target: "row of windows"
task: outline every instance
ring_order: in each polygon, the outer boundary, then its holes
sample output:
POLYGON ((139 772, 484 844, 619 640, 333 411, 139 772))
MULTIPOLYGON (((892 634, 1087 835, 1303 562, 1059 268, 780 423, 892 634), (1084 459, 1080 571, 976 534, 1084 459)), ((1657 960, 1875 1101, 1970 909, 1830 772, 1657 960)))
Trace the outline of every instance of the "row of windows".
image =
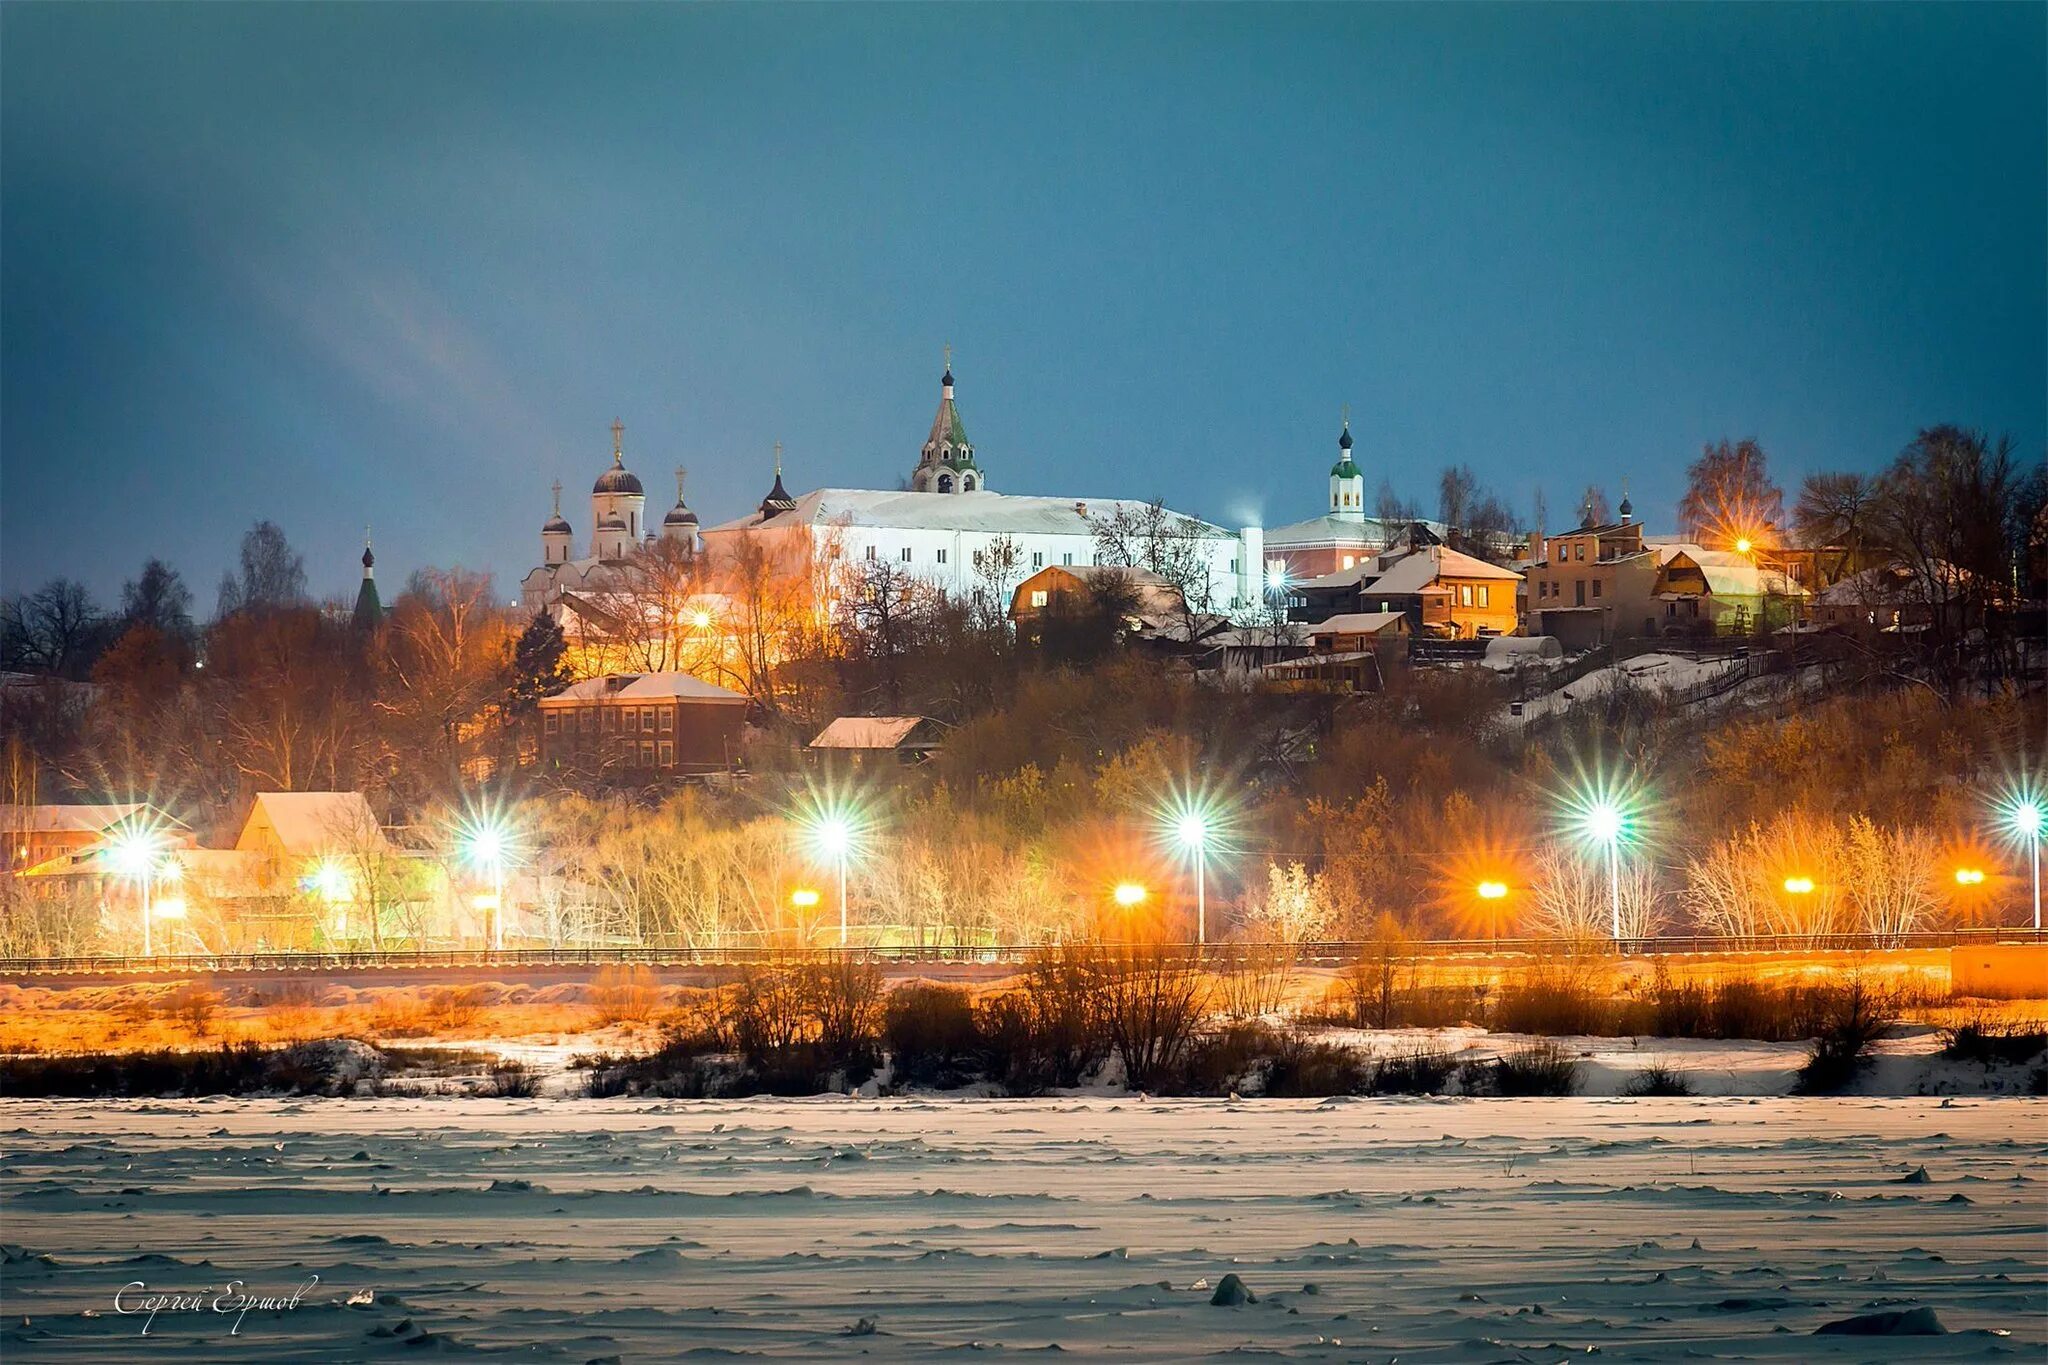
MULTIPOLYGON (((1537 595, 1540 600, 1547 597, 1562 597, 1564 584, 1561 580, 1537 579, 1537 595)), ((1603 580, 1596 578, 1591 580, 1590 597, 1597 599, 1602 596, 1603 580)), ((1586 585, 1589 580, 1575 580, 1578 590, 1578 596, 1582 599, 1588 595, 1586 585)))
POLYGON ((627 767, 670 767, 674 765, 674 742, 668 740, 656 741, 643 739, 638 741, 620 740, 619 751, 620 762, 627 767))
MULTIPOLYGON (((899 548, 897 559, 903 563, 914 563, 913 550, 908 546, 899 548)), ((1035 570, 1045 567, 1045 552, 1033 551, 1031 558, 1031 567, 1035 570)), ((941 565, 949 563, 947 548, 936 548, 934 552, 934 562, 941 565)), ((863 553, 867 561, 872 562, 878 560, 877 547, 868 544, 863 553)), ((1061 558, 1062 566, 1072 566, 1075 562, 1073 552, 1063 552, 1061 558)), ((1232 571, 1236 573, 1237 565, 1233 560, 1232 571)))
POLYGON ((1458 588, 1460 605, 1468 607, 1477 606, 1481 608, 1490 607, 1490 585, 1480 585, 1476 588, 1470 584, 1461 584, 1458 588))
POLYGON ((600 728, 607 733, 673 733, 676 713, 672 707, 662 706, 623 707, 605 706, 581 708, 565 715, 554 711, 543 713, 543 734, 553 735, 572 730, 588 734, 600 728))

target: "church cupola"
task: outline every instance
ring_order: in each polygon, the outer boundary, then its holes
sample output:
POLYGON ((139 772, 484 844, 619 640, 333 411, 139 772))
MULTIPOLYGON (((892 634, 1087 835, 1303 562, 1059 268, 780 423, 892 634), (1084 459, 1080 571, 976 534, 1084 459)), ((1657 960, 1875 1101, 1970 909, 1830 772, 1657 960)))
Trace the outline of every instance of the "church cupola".
POLYGON ((557 479, 552 485, 553 507, 551 516, 544 524, 541 531, 543 546, 543 565, 553 565, 567 562, 571 553, 574 529, 562 515, 560 506, 562 485, 557 479))
POLYGON ((770 518, 795 509, 796 504, 785 488, 782 476, 782 443, 778 441, 775 446, 774 485, 760 505, 760 515, 764 521, 770 518))
POLYGON ((1621 501, 1617 509, 1621 524, 1627 524, 1633 521, 1633 506, 1628 494, 1626 480, 1624 480, 1621 501))
POLYGON ((1365 519, 1364 506, 1364 475, 1352 457, 1353 439, 1350 432, 1347 407, 1338 444, 1340 455, 1330 472, 1330 516, 1344 521, 1361 522, 1365 519))
POLYGON ((949 345, 946 351, 946 364, 941 380, 941 396, 935 419, 911 479, 912 490, 920 492, 955 493, 986 491, 986 481, 975 460, 974 448, 967 436, 955 402, 949 345))
POLYGON ((352 616, 352 626, 359 630, 375 630, 383 618, 381 601, 374 577, 374 560, 368 528, 366 526, 365 545, 361 558, 363 575, 352 616))
POLYGON ((661 533, 664 539, 680 542, 693 552, 696 548, 699 519, 696 513, 687 507, 684 496, 685 469, 678 467, 676 471, 677 501, 675 506, 664 516, 661 533))
POLYGON ((623 423, 615 419, 611 429, 614 438, 613 465, 600 475, 593 486, 592 499, 593 540, 592 556, 599 559, 621 559, 641 539, 645 497, 641 482, 623 466, 623 423))

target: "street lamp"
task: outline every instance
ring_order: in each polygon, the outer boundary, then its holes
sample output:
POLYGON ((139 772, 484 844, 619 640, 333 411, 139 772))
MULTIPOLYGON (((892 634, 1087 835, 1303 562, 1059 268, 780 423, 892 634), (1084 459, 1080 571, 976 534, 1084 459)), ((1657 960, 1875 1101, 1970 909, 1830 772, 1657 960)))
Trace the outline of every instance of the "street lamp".
POLYGON ((1983 869, 1978 867, 1957 867, 1954 872, 1954 880, 1958 886, 1974 886, 1981 885, 1985 879, 1985 873, 1983 869))
POLYGON ((1626 832, 1627 820, 1621 809, 1611 801, 1603 799, 1596 801, 1584 810, 1580 817, 1580 828, 1585 837, 1596 844, 1604 844, 1607 849, 1610 893, 1611 935, 1618 942, 1621 938, 1621 924, 1619 894, 1619 846, 1626 832))
POLYGON ((837 878, 840 947, 848 944, 847 861, 855 842, 855 832, 850 820, 844 812, 828 811, 817 816, 811 827, 811 838, 816 847, 833 861, 837 878))
POLYGON ((1816 887, 1812 877, 1799 875, 1785 877, 1782 884, 1783 890, 1789 895, 1804 895, 1811 894, 1816 887))
POLYGON ((1192 851, 1195 863, 1197 887, 1197 946, 1206 944, 1206 856, 1210 831, 1207 819, 1198 811, 1188 811, 1178 817, 1175 828, 1179 841, 1192 851))
POLYGON ((1490 930, 1490 936, 1497 948, 1500 925, 1499 904, 1510 894, 1506 882, 1496 879, 1482 879, 1475 886, 1475 894, 1488 911, 1487 918, 1490 930))
POLYGON ((1147 889, 1141 884, 1127 881, 1118 883, 1114 888, 1112 895, 1116 904, 1122 907, 1131 908, 1143 903, 1147 898, 1147 889))
POLYGON ((136 830, 124 834, 111 846, 110 859, 118 873, 140 882, 142 897, 142 920, 145 956, 153 956, 154 881, 161 874, 174 881, 176 864, 167 859, 162 835, 153 830, 136 830))
POLYGON ((2039 796, 2020 795, 2007 805, 2006 816, 2010 829, 2028 845, 2032 880, 2033 926, 2037 933, 2042 929, 2040 851, 2044 823, 2048 823, 2048 811, 2044 811, 2044 801, 2039 796))
POLYGON ((503 918, 504 872, 510 841, 508 832, 494 820, 487 817, 470 824, 463 839, 463 856, 472 866, 488 869, 492 879, 492 890, 487 903, 479 896, 478 902, 486 906, 491 914, 491 946, 494 952, 503 949, 503 918))

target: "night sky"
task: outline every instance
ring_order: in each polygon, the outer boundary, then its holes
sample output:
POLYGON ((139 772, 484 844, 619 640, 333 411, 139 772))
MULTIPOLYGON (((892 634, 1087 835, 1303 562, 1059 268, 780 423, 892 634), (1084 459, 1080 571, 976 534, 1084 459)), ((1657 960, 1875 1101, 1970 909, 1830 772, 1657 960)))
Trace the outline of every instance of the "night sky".
POLYGON ((534 560, 555 477, 581 546, 616 415, 657 520, 681 463, 707 525, 757 503, 783 440, 790 486, 896 486, 915 463, 951 341, 963 415, 998 491, 1152 497, 1225 523, 1291 521, 1323 511, 1341 405, 1351 403, 1362 465, 1433 508, 1436 469, 1466 461, 1526 513, 1540 483, 1556 527, 1588 480, 1629 487, 1652 529, 1669 528, 1685 462, 1709 439, 1757 436, 1788 489, 1809 468, 1881 466, 1924 424, 1957 420, 2043 450, 2048 359, 2048 7, 2028 5, 1163 8, 6 5, 0 20, 0 589, 70 574, 109 598, 151 553, 183 569, 204 611, 246 525, 272 517, 305 554, 316 593, 352 592, 363 524, 372 524, 387 584, 424 563, 490 569, 506 597, 534 560))

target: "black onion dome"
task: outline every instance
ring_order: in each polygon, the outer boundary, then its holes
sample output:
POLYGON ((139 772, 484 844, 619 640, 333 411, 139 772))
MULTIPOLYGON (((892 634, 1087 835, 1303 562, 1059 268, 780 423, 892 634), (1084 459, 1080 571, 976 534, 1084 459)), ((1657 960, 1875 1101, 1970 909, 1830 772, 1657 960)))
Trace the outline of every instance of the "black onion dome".
POLYGON ((1347 425, 1343 430, 1338 443, 1341 449, 1345 450, 1349 450, 1353 448, 1353 439, 1347 425))
POLYGON ((663 525, 668 526, 691 525, 699 524, 697 513, 680 503, 668 511, 664 518, 663 525))
POLYGON ((543 534, 557 533, 564 534, 573 534, 572 528, 565 518, 557 512, 542 527, 543 534))
POLYGON ((611 468, 606 470, 596 481, 593 487, 593 494, 645 495, 643 488, 637 477, 621 465, 616 464, 611 468))

